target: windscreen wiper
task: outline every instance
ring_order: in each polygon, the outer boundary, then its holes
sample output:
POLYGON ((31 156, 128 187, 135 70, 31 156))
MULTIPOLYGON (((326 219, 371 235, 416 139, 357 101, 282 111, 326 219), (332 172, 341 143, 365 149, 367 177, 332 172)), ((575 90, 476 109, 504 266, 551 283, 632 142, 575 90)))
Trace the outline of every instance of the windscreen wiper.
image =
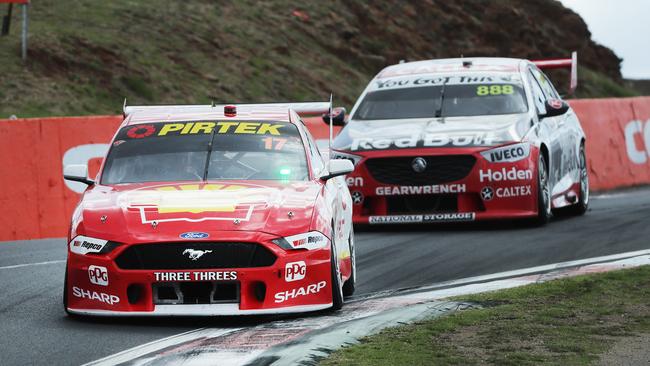
POLYGON ((435 116, 437 118, 442 117, 443 107, 444 102, 445 98, 445 91, 447 80, 445 80, 442 85, 440 93, 440 102, 439 107, 436 111, 435 116))
POLYGON ((207 148, 207 153, 206 160, 204 168, 203 181, 207 181, 210 162, 213 144, 214 142, 216 128, 214 128, 207 148))

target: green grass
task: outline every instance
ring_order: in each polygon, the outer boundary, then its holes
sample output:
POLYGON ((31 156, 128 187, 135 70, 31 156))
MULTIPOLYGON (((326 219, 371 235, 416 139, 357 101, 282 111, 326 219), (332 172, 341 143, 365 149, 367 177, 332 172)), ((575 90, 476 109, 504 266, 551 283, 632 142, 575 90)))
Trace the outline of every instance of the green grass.
POLYGON ((633 269, 571 278, 500 291, 462 297, 457 299, 482 304, 483 308, 457 312, 449 316, 384 330, 377 335, 366 337, 359 344, 341 349, 322 361, 321 365, 461 365, 484 364, 507 365, 538 365, 542 364, 583 365, 592 363, 618 339, 638 333, 650 333, 650 265, 633 269))

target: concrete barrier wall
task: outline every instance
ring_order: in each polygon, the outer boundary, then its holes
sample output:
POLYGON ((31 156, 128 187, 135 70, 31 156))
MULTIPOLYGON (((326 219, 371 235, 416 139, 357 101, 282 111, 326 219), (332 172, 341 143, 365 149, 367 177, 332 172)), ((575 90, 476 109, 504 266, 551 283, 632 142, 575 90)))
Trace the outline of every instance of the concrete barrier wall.
MULTIPOLYGON (((65 182, 62 178, 63 165, 88 162, 91 176, 96 174, 111 139, 121 121, 121 116, 77 117, 7 120, 0 120, 0 206, 0 241, 66 236, 71 214, 85 186, 80 183, 65 182)), ((650 96, 637 98, 576 100, 570 103, 580 118, 587 137, 587 151, 590 168, 590 177, 593 190, 604 190, 635 185, 650 184, 650 96)), ((318 118, 312 118, 305 121, 316 139, 327 139, 328 127, 318 118)))

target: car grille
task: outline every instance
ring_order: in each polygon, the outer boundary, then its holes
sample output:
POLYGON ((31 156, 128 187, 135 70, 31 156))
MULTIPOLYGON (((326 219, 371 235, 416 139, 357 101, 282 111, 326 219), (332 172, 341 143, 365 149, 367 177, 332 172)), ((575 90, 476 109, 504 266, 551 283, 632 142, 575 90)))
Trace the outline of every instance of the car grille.
POLYGON ((152 291, 153 303, 157 305, 162 304, 172 305, 191 304, 207 304, 230 303, 239 303, 240 291, 240 287, 238 282, 167 282, 165 283, 156 283, 152 284, 152 291))
POLYGON ((129 270, 141 269, 148 270, 180 269, 244 268, 272 266, 277 257, 268 249, 261 245, 254 243, 210 242, 180 242, 178 243, 161 243, 132 245, 119 255, 115 261, 119 268, 129 270), (197 256, 198 251, 203 251, 203 255, 197 256))
POLYGON ((439 156, 421 156, 426 160, 427 165, 424 171, 420 173, 415 172, 412 167, 412 163, 416 156, 405 157, 371 158, 366 161, 366 166, 373 178, 379 182, 386 184, 399 185, 406 185, 413 186, 439 184, 451 182, 465 178, 472 169, 476 161, 475 157, 471 155, 443 155, 439 156))
POLYGON ((443 194, 441 195, 418 195, 396 196, 390 196, 386 197, 387 209, 387 214, 391 215, 400 214, 418 214, 458 212, 457 206, 458 198, 457 194, 443 194))

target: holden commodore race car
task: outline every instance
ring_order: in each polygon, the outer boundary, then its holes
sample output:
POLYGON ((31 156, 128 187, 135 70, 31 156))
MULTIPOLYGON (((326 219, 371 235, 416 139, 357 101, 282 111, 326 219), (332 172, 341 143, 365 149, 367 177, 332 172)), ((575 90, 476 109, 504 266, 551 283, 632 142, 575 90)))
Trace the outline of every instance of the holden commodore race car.
POLYGON ((352 192, 354 223, 373 224, 474 221, 483 219, 526 218, 538 224, 545 224, 555 210, 580 214, 586 212, 589 196, 589 185, 585 155, 585 135, 574 112, 562 99, 541 68, 571 67, 571 91, 575 90, 577 57, 574 52, 571 59, 536 61, 502 58, 467 58, 432 60, 397 64, 384 69, 370 82, 354 106, 348 124, 340 112, 335 121, 344 126, 332 145, 334 157, 352 160, 356 167, 354 173, 345 178, 352 192))
POLYGON ((86 315, 225 315, 300 312, 342 307, 344 296, 353 294, 356 276, 351 197, 343 176, 353 170, 353 164, 346 160, 324 161, 298 112, 321 113, 329 107, 329 103, 297 103, 272 105, 125 107, 125 119, 113 139, 96 180, 89 180, 86 165, 71 165, 64 168, 64 178, 89 185, 73 214, 69 235, 63 306, 68 313, 86 315))

